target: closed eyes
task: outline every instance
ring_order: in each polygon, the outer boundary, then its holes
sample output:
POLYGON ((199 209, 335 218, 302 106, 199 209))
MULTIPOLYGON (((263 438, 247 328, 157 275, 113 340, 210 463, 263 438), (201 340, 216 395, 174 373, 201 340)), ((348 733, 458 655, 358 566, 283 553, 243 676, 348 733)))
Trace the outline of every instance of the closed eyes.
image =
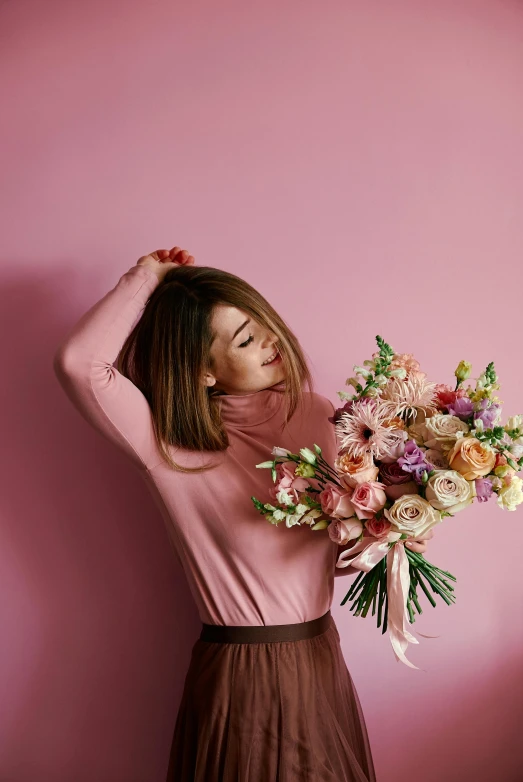
POLYGON ((249 338, 244 342, 239 345, 240 348, 242 348, 246 347, 252 342, 254 338, 253 335, 249 335, 249 338))

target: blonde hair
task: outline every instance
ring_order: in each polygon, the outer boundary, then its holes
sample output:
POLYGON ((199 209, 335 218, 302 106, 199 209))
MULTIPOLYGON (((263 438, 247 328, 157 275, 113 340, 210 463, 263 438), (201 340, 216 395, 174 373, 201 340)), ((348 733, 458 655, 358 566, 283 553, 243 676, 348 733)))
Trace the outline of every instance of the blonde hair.
POLYGON ((249 314, 256 322, 269 328, 276 336, 285 374, 285 383, 281 390, 285 403, 285 425, 289 420, 302 400, 304 386, 312 391, 312 377, 299 342, 294 334, 265 298, 248 283, 232 273, 210 267, 189 265, 172 268, 152 293, 139 320, 126 340, 117 358, 117 369, 140 389, 150 405, 156 440, 161 453, 173 469, 185 472, 199 472, 211 468, 211 464, 193 468, 185 467, 173 461, 166 449, 170 446, 196 451, 224 451, 229 445, 228 435, 220 416, 216 393, 202 382, 203 373, 212 367, 210 351, 214 336, 211 323, 214 305, 221 304, 233 306, 249 314))

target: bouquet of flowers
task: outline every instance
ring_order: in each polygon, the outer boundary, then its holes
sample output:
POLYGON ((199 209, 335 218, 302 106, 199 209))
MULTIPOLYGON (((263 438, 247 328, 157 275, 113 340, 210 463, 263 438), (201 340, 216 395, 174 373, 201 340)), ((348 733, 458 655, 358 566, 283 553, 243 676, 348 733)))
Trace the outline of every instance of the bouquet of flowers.
POLYGON ((353 366, 354 376, 345 381, 353 393, 337 392, 344 403, 329 420, 336 428, 338 450, 334 465, 326 462, 319 446, 305 447, 296 454, 276 446, 272 451, 273 459, 255 466, 271 469, 274 485, 267 503, 252 497, 252 502, 271 524, 308 525, 315 531, 327 529, 332 540, 346 548, 337 559, 337 567, 351 566, 361 571, 341 604, 351 600, 353 615, 366 617, 371 605, 383 634, 387 629, 396 658, 412 668, 418 668, 404 656, 408 643, 419 643, 407 627, 415 621, 414 609, 421 615, 418 586, 434 607, 438 596, 448 605, 454 602, 454 576, 427 561, 424 556, 404 547, 406 542, 430 538, 434 527, 476 501, 483 502, 495 497, 500 508, 512 511, 523 501, 522 479, 515 474, 523 468, 523 415, 512 416, 505 425, 500 424, 501 400, 493 393, 500 388, 492 362, 472 385, 463 386, 472 372, 470 363, 461 360, 455 371, 456 387, 430 382, 412 354, 398 354, 378 335, 378 351, 361 366, 353 366))

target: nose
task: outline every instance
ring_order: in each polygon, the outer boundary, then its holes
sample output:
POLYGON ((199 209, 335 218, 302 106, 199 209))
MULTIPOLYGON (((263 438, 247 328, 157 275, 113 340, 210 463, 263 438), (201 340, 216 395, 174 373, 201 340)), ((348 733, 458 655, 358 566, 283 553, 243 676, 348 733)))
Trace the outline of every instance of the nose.
POLYGON ((265 331, 265 337, 262 343, 262 347, 269 347, 274 344, 274 346, 277 342, 277 338, 278 339, 276 334, 270 330, 265 331))

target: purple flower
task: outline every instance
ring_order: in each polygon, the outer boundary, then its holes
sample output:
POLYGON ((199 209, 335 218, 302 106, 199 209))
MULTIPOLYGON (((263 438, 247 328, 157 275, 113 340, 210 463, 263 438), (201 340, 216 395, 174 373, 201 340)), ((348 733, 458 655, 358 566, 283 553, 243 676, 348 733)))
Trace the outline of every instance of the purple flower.
POLYGON ((489 400, 485 398, 481 400, 480 409, 474 413, 474 420, 481 419, 485 428, 492 428, 494 422, 500 410, 500 405, 493 403, 489 404, 489 400))
POLYGON ((414 440, 411 439, 406 442, 403 456, 399 457, 397 461, 406 472, 411 472, 410 466, 424 462, 424 453, 418 446, 414 440))
POLYGON ((493 492, 493 486, 491 480, 488 478, 479 478, 475 479, 476 497, 479 502, 484 502, 489 499, 493 492))
POLYGON ((423 483, 423 477, 425 472, 430 473, 434 469, 434 465, 427 462, 423 462, 412 466, 412 468, 410 471, 416 483, 421 484, 423 483))
POLYGON ((446 405, 449 414, 453 415, 463 420, 465 420, 471 417, 474 411, 474 406, 472 400, 468 397, 461 397, 446 405))
POLYGON ((397 462, 405 472, 410 473, 415 481, 420 484, 423 483, 423 475, 425 471, 429 472, 434 469, 434 465, 425 460, 424 451, 416 444, 414 440, 408 440, 405 446, 404 456, 398 458, 397 462))

